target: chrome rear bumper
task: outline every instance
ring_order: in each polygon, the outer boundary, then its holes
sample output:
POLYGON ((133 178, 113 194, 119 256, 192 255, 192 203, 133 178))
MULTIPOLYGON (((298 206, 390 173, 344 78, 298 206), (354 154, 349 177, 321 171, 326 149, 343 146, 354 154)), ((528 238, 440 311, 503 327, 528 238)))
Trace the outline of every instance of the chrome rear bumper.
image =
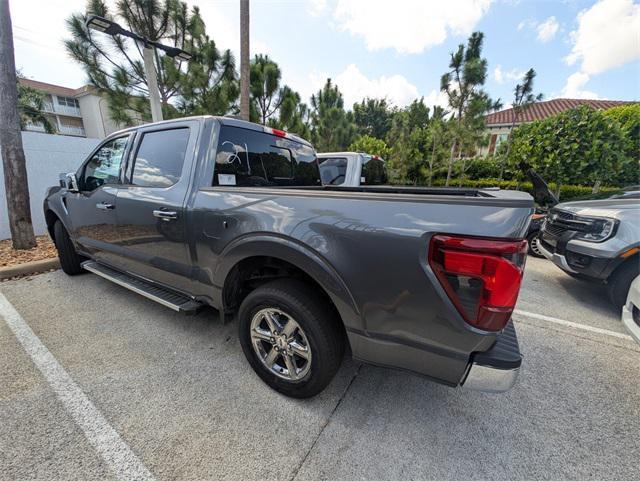
POLYGON ((501 369, 494 367, 473 363, 462 386, 466 388, 485 392, 498 393, 507 391, 513 387, 517 379, 519 372, 519 368, 507 369, 501 369))
POLYGON ((464 388, 495 393, 504 392, 512 388, 517 379, 522 360, 515 328, 512 321, 510 321, 489 350, 484 352, 476 352, 473 356, 465 377, 461 384, 464 388))

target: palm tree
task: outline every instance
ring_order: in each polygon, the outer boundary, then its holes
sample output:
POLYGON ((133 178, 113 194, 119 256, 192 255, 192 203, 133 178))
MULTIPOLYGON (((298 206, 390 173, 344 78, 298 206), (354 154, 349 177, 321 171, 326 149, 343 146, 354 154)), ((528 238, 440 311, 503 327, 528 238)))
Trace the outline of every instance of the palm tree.
POLYGON ((45 101, 42 93, 35 89, 22 85, 18 82, 17 86, 18 92, 18 110, 21 130, 24 130, 27 124, 38 124, 42 125, 47 133, 55 133, 56 130, 49 117, 43 113, 45 101))
POLYGON ((250 56, 249 33, 249 0, 240 0, 240 35, 241 39, 240 58, 240 115, 243 120, 250 120, 250 56))

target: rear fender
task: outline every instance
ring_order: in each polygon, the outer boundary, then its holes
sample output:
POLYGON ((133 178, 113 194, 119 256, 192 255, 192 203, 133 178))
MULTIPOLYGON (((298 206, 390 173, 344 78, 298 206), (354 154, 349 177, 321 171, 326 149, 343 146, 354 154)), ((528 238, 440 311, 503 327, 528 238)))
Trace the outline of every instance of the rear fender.
MULTIPOLYGON (((362 320, 354 299, 346 285, 339 275, 327 261, 316 252, 304 245, 289 238, 272 234, 246 235, 230 243, 221 254, 221 259, 213 275, 215 285, 222 287, 234 266, 244 259, 257 256, 266 256, 276 258, 287 262, 304 271, 322 287, 335 305, 346 327, 351 328, 362 329, 362 320)), ((224 305, 222 297, 222 289, 220 289, 219 305, 224 305)))

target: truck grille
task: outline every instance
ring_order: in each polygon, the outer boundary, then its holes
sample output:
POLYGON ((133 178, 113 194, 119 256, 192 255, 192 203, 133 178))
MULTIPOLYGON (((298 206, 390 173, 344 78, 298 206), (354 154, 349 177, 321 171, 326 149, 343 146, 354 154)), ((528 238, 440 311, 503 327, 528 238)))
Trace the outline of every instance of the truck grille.
POLYGON ((543 227, 544 232, 556 237, 559 237, 567 231, 578 232, 591 232, 593 225, 593 221, 559 209, 552 209, 549 214, 543 227))

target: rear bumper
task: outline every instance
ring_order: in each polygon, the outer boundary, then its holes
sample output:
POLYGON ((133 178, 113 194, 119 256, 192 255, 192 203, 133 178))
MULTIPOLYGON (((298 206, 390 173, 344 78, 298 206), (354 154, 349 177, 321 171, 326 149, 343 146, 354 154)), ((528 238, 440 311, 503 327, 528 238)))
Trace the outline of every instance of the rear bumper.
POLYGON ((461 385, 469 389, 495 393, 504 392, 512 388, 517 379, 522 361, 516 331, 511 320, 490 350, 474 354, 466 376, 461 385))

